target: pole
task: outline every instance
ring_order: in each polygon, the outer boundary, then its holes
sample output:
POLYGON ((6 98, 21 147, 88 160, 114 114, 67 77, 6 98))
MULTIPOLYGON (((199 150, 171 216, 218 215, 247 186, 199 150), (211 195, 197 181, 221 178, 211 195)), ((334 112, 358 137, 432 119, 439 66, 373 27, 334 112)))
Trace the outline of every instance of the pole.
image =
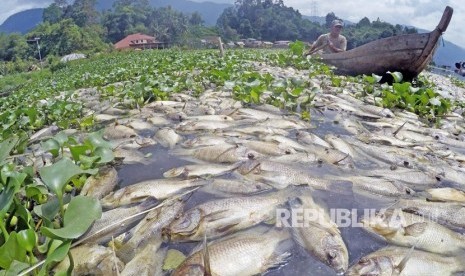
POLYGON ((39 56, 40 65, 41 69, 43 69, 42 66, 42 59, 41 55, 40 42, 39 44, 40 37, 35 37, 34 39, 28 40, 26 41, 29 42, 36 42, 37 47, 39 56))
POLYGON ((41 54, 40 46, 39 42, 40 38, 35 38, 35 42, 36 40, 38 50, 40 63, 41 69, 43 69, 42 63, 42 59, 41 54))

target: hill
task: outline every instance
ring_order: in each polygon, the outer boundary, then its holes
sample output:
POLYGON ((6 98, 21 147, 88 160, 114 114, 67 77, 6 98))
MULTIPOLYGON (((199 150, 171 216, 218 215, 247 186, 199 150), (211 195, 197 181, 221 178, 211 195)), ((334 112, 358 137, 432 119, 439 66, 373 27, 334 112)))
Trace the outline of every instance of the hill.
POLYGON ((43 8, 38 8, 36 9, 32 9, 23 11, 12 15, 6 19, 2 25, 0 25, 0 32, 8 33, 12 33, 16 32, 24 34, 33 28, 42 21, 43 8))
MULTIPOLYGON (((232 6, 231 4, 225 4, 209 2, 196 2, 185 0, 150 0, 151 5, 154 7, 163 7, 170 6, 174 9, 186 13, 192 13, 196 11, 200 13, 206 25, 212 26, 215 25, 218 18, 225 9, 232 6)), ((26 33, 42 22, 43 9, 39 8, 37 9, 31 9, 17 13, 9 17, 0 27, 0 32, 11 33, 15 32, 26 33)), ((111 9, 115 0, 99 0, 97 3, 97 9, 100 11, 111 9)))

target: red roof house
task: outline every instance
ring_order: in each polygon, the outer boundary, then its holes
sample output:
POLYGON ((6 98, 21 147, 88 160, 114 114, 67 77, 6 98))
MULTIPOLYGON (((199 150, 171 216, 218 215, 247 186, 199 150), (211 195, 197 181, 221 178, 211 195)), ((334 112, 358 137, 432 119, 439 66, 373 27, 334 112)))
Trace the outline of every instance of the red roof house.
POLYGON ((115 44, 114 43, 114 48, 118 50, 129 49, 145 49, 160 48, 164 47, 164 43, 156 40, 155 37, 154 37, 139 33, 135 34, 133 34, 129 35, 115 44))

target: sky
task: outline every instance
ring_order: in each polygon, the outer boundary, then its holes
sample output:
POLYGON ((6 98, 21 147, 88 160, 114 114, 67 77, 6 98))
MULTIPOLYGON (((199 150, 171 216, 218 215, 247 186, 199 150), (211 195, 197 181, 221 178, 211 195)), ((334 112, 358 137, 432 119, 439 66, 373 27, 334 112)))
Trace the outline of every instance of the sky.
MULTIPOLYGON (((465 47, 465 33, 462 28, 463 22, 463 18, 465 18, 465 6, 462 0, 357 0, 347 1, 335 0, 331 1, 323 0, 284 0, 284 4, 299 10, 301 14, 308 15, 312 15, 312 6, 316 6, 318 13, 315 15, 324 16, 330 12, 334 12, 337 17, 356 23, 364 17, 368 17, 372 22, 378 18, 382 21, 394 24, 399 24, 411 26, 430 31, 434 29, 440 20, 443 11, 446 5, 451 6, 454 10, 454 14, 447 30, 444 35, 444 39, 454 43, 461 47, 465 47)), ((0 12, 0 24, 9 16, 20 11, 33 8, 45 7, 52 3, 52 0, 3 0, 0 12)), ((234 3, 234 0, 208 0, 212 2, 223 3, 234 3)), ((198 2, 203 2, 203 0, 191 0, 198 2)))

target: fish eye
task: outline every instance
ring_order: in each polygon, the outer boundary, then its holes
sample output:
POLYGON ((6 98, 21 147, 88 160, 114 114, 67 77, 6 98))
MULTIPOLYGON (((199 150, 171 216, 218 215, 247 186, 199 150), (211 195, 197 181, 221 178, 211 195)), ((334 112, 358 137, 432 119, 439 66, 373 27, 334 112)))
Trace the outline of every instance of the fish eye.
POLYGON ((285 152, 285 154, 291 154, 291 152, 288 148, 285 152))
POLYGON ((248 153, 247 156, 248 159, 255 159, 255 155, 252 153, 248 153))
POLYGON ((331 260, 335 259, 337 256, 336 252, 334 251, 330 251, 329 253, 328 251, 327 257, 331 260))
POLYGON ((404 161, 403 163, 405 167, 408 167, 410 165, 409 161, 404 161))
POLYGON ((365 258, 361 258, 359 261, 359 265, 360 264, 364 265, 369 263, 369 259, 365 258))

